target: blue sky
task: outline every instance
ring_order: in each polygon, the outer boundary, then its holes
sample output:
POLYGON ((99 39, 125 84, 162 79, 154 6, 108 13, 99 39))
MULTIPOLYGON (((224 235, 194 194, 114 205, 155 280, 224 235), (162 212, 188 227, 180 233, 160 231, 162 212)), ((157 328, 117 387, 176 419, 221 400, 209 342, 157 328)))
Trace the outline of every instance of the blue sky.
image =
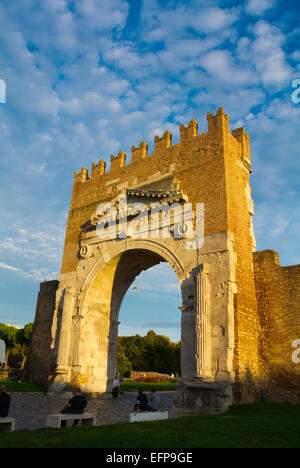
MULTIPOLYGON (((254 226, 258 250, 269 248, 279 251, 282 266, 300 263, 299 235, 300 231, 299 144, 300 136, 300 105, 291 101, 292 81, 300 77, 300 7, 298 2, 269 0, 220 1, 116 0, 24 0, 17 2, 2 0, 0 7, 0 79, 5 80, 7 88, 6 104, 0 104, 0 160, 1 170, 0 199, 0 285, 1 289, 0 320, 21 325, 34 319, 36 297, 40 281, 56 278, 60 268, 67 212, 69 208, 74 171, 115 154, 122 149, 130 156, 131 145, 137 145, 144 139, 152 149, 154 134, 160 135, 167 129, 173 133, 173 142, 178 141, 178 126, 194 118, 198 120, 200 131, 206 131, 206 112, 215 112, 221 104, 229 115, 232 129, 243 125, 250 134, 253 171, 251 178, 255 208, 254 226)), ((121 310, 123 333, 135 332, 140 325, 145 331, 153 324, 155 329, 174 338, 178 337, 180 296, 174 276, 166 264, 142 274, 137 292, 129 291, 121 310)))

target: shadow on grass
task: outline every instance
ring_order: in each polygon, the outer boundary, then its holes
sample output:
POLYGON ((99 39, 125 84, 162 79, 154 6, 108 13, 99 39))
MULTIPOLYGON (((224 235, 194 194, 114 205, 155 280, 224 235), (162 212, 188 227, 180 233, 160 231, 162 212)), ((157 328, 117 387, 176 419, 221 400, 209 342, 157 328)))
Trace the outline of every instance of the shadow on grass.
POLYGON ((300 407, 287 404, 266 403, 262 405, 245 405, 232 407, 223 415, 204 415, 187 417, 164 421, 156 421, 144 423, 110 425, 91 428, 45 429, 34 431, 23 431, 12 433, 1 433, 0 448, 30 447, 35 448, 41 447, 54 448, 58 447, 81 448, 205 448, 300 448, 300 407))
POLYGON ((124 380, 121 385, 121 391, 132 392, 137 392, 140 388, 145 391, 149 391, 153 388, 154 388, 158 391, 176 391, 176 383, 164 382, 159 383, 143 382, 138 382, 131 380, 124 380))

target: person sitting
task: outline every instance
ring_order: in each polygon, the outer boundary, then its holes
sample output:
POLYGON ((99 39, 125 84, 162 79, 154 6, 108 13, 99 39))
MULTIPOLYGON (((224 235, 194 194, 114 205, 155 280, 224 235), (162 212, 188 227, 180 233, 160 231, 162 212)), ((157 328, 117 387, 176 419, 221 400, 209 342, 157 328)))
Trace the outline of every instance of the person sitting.
POLYGON ((151 410, 148 404, 148 400, 147 396, 143 393, 142 389, 139 389, 138 391, 138 395, 135 406, 134 407, 134 411, 137 411, 138 408, 141 411, 151 411, 151 410))
POLYGON ((3 384, 0 388, 0 417, 7 417, 9 413, 9 409, 11 401, 11 397, 8 395, 7 391, 7 387, 4 385, 3 384))
MULTIPOLYGON (((78 388, 77 387, 74 391, 74 395, 65 406, 61 412, 61 414, 83 414, 85 408, 87 404, 87 400, 86 399, 81 392, 82 391, 78 388)), ((74 420, 73 426, 77 426, 78 425, 79 419, 75 419, 77 420, 74 420)), ((62 421, 61 426, 62 427, 66 427, 66 421, 62 421)))
POLYGON ((155 411, 155 412, 159 410, 162 412, 164 411, 161 405, 159 396, 157 395, 156 390, 157 389, 153 388, 151 390, 150 402, 149 406, 151 411, 155 411))

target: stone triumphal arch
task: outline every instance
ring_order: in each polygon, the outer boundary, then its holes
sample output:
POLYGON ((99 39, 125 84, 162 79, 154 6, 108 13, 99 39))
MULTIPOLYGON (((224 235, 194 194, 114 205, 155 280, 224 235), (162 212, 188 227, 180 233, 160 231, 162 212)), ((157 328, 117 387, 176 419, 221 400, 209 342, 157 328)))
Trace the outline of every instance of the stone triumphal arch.
MULTIPOLYGON (((181 315, 181 354, 182 382, 178 387, 176 402, 177 410, 204 411, 222 410, 234 401, 252 401, 276 387, 279 393, 287 386, 280 378, 270 335, 279 336, 274 327, 271 287, 289 287, 289 279, 299 278, 299 267, 281 267, 274 251, 256 252, 252 225, 253 205, 249 180, 251 170, 248 134, 241 128, 230 132, 228 118, 221 107, 215 116, 207 114, 208 130, 198 135, 198 123, 192 119, 187 127, 180 125, 180 143, 172 146, 172 134, 167 130, 161 138, 155 137, 154 154, 147 155, 148 146, 144 141, 137 147, 133 146, 131 162, 125 165, 126 154, 121 150, 117 156, 111 156, 110 170, 106 172, 104 159, 92 166, 91 176, 86 167, 75 173, 72 199, 68 219, 61 274, 59 280, 42 283, 39 294, 30 357, 27 368, 28 375, 50 385, 51 391, 62 391, 74 385, 81 387, 84 392, 94 395, 110 392, 113 377, 116 371, 116 347, 118 331, 118 315, 124 295, 138 274, 160 262, 168 262, 176 273, 182 294, 181 315), (271 286, 265 272, 272 272, 275 281, 271 286)), ((281 367, 285 365, 287 376, 298 379, 295 367, 289 362, 288 351, 289 341, 299 328, 299 317, 289 304, 290 315, 295 314, 294 324, 281 331, 283 347, 281 367)))

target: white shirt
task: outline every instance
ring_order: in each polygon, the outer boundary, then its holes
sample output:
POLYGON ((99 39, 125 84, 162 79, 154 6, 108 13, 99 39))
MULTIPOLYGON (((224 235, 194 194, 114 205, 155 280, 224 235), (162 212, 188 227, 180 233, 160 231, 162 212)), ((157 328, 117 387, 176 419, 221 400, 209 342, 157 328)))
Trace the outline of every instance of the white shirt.
POLYGON ((115 379, 114 378, 113 387, 120 387, 120 382, 119 378, 115 379))

